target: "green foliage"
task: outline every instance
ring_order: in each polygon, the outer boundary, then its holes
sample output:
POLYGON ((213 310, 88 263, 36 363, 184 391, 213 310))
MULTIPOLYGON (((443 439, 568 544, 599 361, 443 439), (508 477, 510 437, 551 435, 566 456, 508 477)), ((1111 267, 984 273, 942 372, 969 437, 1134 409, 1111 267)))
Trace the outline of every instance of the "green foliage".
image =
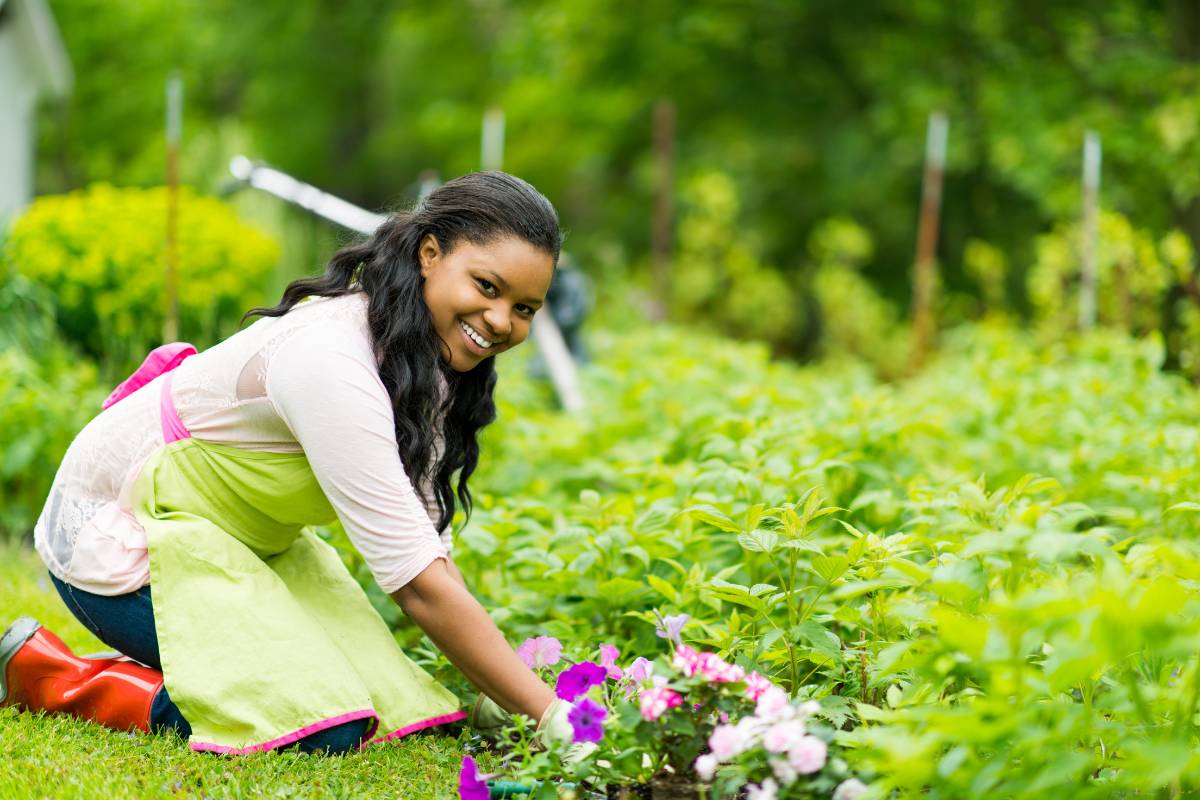
POLYGON ((106 392, 99 388, 95 366, 81 358, 55 335, 52 298, 18 276, 0 285, 0 543, 29 538, 62 458, 73 437, 98 411, 106 392))
MULTIPOLYGON (((165 249, 166 189, 118 189, 100 183, 86 190, 39 198, 14 224, 2 254, 8 268, 53 293, 58 325, 66 339, 122 376, 138 364, 145 353, 162 342, 165 249)), ((233 332, 243 310, 262 301, 261 289, 277 258, 277 246, 263 234, 239 222, 231 210, 220 202, 183 188, 179 198, 178 259, 179 336, 204 348, 233 332)))
POLYGON ((1161 787, 1200 788, 1197 729, 1200 553, 1194 520, 1200 497, 1194 428, 1200 397, 1181 380, 1160 374, 1162 343, 1103 333, 1044 346, 1006 325, 985 324, 955 332, 929 370, 901 385, 876 384, 863 371, 830 364, 804 370, 771 362, 762 347, 736 346, 690 331, 659 330, 596 337, 593 352, 605 354, 587 373, 590 418, 575 421, 545 410, 521 382, 502 381, 501 420, 485 443, 476 517, 460 535, 455 559, 513 638, 546 633, 571 641, 617 643, 627 658, 660 650, 652 629, 659 614, 689 613, 684 639, 763 672, 800 695, 819 699, 853 770, 903 797, 1032 797, 1058 788, 1082 796, 1126 797, 1161 787))

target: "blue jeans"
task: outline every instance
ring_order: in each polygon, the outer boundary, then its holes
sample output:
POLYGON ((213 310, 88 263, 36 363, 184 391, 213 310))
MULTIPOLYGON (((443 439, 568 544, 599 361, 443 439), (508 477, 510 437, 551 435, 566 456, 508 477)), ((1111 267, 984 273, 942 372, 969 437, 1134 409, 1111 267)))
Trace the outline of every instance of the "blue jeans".
MULTIPOLYGON (((50 575, 51 580, 68 608, 81 623, 105 644, 133 659, 157 670, 162 670, 152 606, 151 590, 149 585, 131 593, 115 596, 101 596, 78 589, 50 575)), ((297 741, 293 746, 305 752, 344 753, 355 749, 367 731, 371 720, 365 719, 343 723, 309 735, 297 741)), ((185 738, 191 734, 191 727, 163 687, 154 698, 150 715, 150 727, 155 730, 175 730, 185 738)))

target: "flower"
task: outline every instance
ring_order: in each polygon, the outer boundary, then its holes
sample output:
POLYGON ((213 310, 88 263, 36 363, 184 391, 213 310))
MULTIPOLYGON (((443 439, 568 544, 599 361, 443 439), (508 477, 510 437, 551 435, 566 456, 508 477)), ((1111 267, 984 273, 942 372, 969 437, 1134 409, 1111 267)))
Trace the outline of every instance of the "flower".
POLYGON ((601 706, 590 699, 585 697, 568 712, 568 718, 573 730, 573 742, 577 744, 583 742, 599 742, 603 737, 603 730, 602 723, 608 712, 601 706))
POLYGON ((851 778, 844 781, 837 786, 833 794, 833 800, 856 800, 867 791, 867 786, 859 780, 855 778, 851 778))
POLYGON ((690 618, 690 614, 682 613, 677 615, 668 616, 662 619, 660 624, 656 628, 656 635, 660 638, 668 639, 678 644, 682 643, 680 634, 683 627, 690 618))
POLYGON ((489 788, 478 771, 475 761, 469 756, 464 756, 460 770, 459 781, 459 794, 460 800, 489 800, 489 788))
POLYGON ((672 665, 686 676, 690 677, 695 675, 697 671, 701 654, 697 651, 683 644, 678 644, 672 661, 672 665))
POLYGON ((694 763, 694 769, 698 776, 705 782, 711 782, 714 776, 718 763, 716 757, 711 754, 703 754, 696 759, 694 763))
POLYGON ((654 663, 643 657, 637 657, 623 675, 625 678, 633 683, 640 683, 648 678, 652 675, 654 667, 654 663))
POLYGON ((771 681, 755 671, 745 676, 746 689, 745 693, 752 701, 758 701, 763 694, 769 689, 773 687, 771 681))
POLYGON ((797 713, 803 717, 812 716, 820 712, 821 708, 820 703, 814 700, 809 700, 801 704, 797 710, 797 713))
POLYGON ((789 751, 799 744, 801 740, 805 735, 805 726, 801 720, 788 720, 772 725, 763 735, 763 748, 772 753, 780 753, 789 751))
POLYGON ((747 800, 776 800, 778 788, 778 786, 772 778, 766 778, 761 785, 751 784, 747 785, 747 800))
POLYGON ((794 713, 794 709, 791 705, 787 693, 779 687, 773 686, 763 692, 757 701, 755 715, 767 720, 778 720, 790 718, 794 713))
POLYGON ((547 636, 539 636, 526 639, 516 650, 516 654, 528 667, 533 668, 555 665, 561 660, 562 645, 556 638, 547 636))
POLYGON ((653 687, 642 692, 640 696, 640 713, 645 721, 655 721, 664 713, 671 708, 681 705, 682 697, 674 691, 665 687, 653 687))
POLYGON ((770 765, 776 778, 785 786, 790 785, 797 780, 798 775, 796 771, 788 761, 784 758, 775 758, 770 760, 770 765))
POLYGON ((608 678, 614 680, 620 680, 623 675, 622 670, 614 664, 619 655, 619 650, 614 646, 610 644, 601 644, 599 648, 601 656, 600 661, 600 665, 606 669, 608 678))
POLYGON ((825 764, 827 756, 827 748, 825 742, 811 735, 805 735, 788 753, 788 761, 798 774, 811 774, 820 770, 825 764))
POLYGON ((593 686, 601 684, 606 680, 606 670, 593 662, 585 661, 575 665, 561 672, 557 678, 555 692, 558 697, 572 703, 580 695, 584 693, 593 686))
POLYGON ((727 761, 744 751, 750 743, 748 732, 745 727, 740 724, 736 726, 726 724, 717 726, 709 738, 708 744, 713 755, 720 761, 727 761))
POLYGON ((693 674, 697 674, 709 681, 716 682, 738 682, 745 678, 744 670, 740 667, 726 662, 715 653, 705 652, 694 656, 692 666, 693 674))

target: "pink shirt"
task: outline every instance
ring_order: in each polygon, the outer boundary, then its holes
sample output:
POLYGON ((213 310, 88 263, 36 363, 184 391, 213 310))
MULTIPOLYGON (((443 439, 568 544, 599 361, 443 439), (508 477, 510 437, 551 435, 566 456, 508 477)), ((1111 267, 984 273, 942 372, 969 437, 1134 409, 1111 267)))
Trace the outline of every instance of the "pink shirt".
MULTIPOLYGON (((257 451, 304 453, 353 545, 358 549, 381 588, 390 593, 403 586, 436 559, 449 556, 450 531, 435 531, 436 503, 428 492, 418 493, 405 472, 397 450, 390 399, 380 379, 366 321, 366 295, 360 292, 340 298, 317 298, 301 304, 281 318, 262 318, 211 348, 184 361, 172 374, 172 397, 184 426, 197 438, 257 451)), ((35 529, 35 546, 52 574, 73 586, 101 595, 125 594, 150 583, 145 533, 130 511, 130 491, 148 457, 164 444, 157 405, 161 376, 101 413, 80 432, 67 451, 35 529)))

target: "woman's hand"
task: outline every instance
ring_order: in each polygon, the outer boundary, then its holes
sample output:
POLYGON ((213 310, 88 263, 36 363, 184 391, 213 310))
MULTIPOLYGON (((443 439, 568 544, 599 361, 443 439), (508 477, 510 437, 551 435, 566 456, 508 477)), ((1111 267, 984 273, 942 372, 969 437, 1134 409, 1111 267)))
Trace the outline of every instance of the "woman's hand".
POLYGON ((446 560, 438 559, 409 582, 391 595, 409 617, 421 628, 456 667, 482 692, 508 711, 526 715, 540 721, 555 698, 552 691, 520 660, 480 603, 466 589, 456 568, 446 560))

